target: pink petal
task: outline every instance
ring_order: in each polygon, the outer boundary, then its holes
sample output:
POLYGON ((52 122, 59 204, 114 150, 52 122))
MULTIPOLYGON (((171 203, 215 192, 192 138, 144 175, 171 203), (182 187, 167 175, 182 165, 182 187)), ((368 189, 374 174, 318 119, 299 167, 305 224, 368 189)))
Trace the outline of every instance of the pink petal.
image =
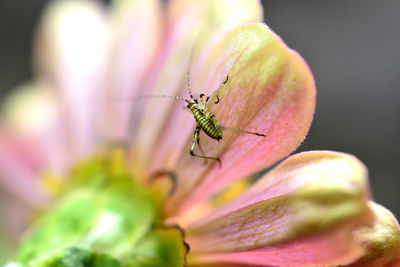
POLYGON ((49 87, 44 81, 37 81, 25 84, 13 90, 13 93, 5 100, 3 119, 5 124, 12 135, 21 139, 27 139, 34 140, 36 152, 41 155, 41 171, 46 170, 54 173, 61 174, 66 170, 70 163, 71 158, 68 153, 68 149, 65 143, 66 136, 64 130, 59 109, 58 110, 56 100, 49 87))
MULTIPOLYGON (((205 94, 210 94, 217 89, 229 73, 228 84, 217 92, 221 100, 219 104, 210 104, 210 109, 216 116, 222 125, 265 134, 267 138, 246 134, 239 134, 235 132, 224 131, 224 138, 219 142, 204 135, 199 136, 206 155, 221 158, 222 168, 214 161, 204 165, 201 159, 191 157, 188 152, 193 140, 193 116, 182 112, 171 118, 171 123, 166 126, 166 131, 171 131, 168 140, 173 140, 169 154, 165 157, 170 161, 175 153, 179 159, 177 163, 176 171, 179 182, 178 192, 174 195, 168 204, 168 212, 175 211, 175 215, 179 214, 216 191, 241 178, 271 165, 294 150, 304 138, 310 126, 315 106, 315 87, 312 75, 307 65, 297 53, 291 50, 265 25, 249 23, 239 27, 232 31, 215 47, 210 52, 206 61, 197 75, 193 87, 203 89, 205 94)), ((160 146, 167 146, 164 141, 160 146)))
POLYGON ((193 266, 200 267, 252 267, 263 266, 261 265, 257 265, 251 264, 253 265, 241 264, 225 263, 217 262, 219 263, 215 263, 197 264, 193 266))
POLYGON ((333 232, 329 232, 323 235, 293 241, 286 244, 274 246, 262 249, 257 249, 248 251, 219 254, 206 255, 191 259, 188 261, 211 262, 215 262, 219 263, 223 262, 236 263, 251 264, 251 266, 280 266, 284 267, 299 266, 316 266, 321 267, 342 266, 350 263, 361 256, 364 252, 361 246, 353 245, 349 239, 350 234, 350 230, 343 227, 339 231, 333 232))
POLYGON ((63 130, 67 137, 66 142, 71 156, 80 158, 92 152, 96 140, 95 121, 96 109, 93 103, 93 96, 100 91, 105 84, 105 62, 108 46, 108 25, 104 12, 100 5, 94 1, 63 1, 59 0, 52 3, 46 10, 39 26, 35 47, 36 63, 41 77, 50 82, 57 91, 62 116, 63 130))
POLYGON ((126 136, 128 130, 130 110, 132 103, 131 98, 135 95, 139 94, 143 81, 144 76, 148 71, 160 45, 162 29, 162 21, 163 17, 161 13, 160 1, 156 0, 141 0, 137 1, 123 0, 112 1, 111 12, 111 16, 113 39, 112 46, 113 52, 110 64, 110 79, 108 91, 108 108, 104 115, 106 123, 103 122, 104 129, 103 130, 108 138, 120 140, 130 138, 126 136))
POLYGON ((238 1, 224 0, 210 0, 206 1, 200 0, 171 0, 168 4, 168 17, 170 21, 177 21, 182 19, 182 17, 200 15, 203 24, 214 24, 215 27, 220 27, 228 29, 239 22, 252 21, 261 21, 263 18, 263 8, 259 1, 255 0, 238 1), (187 14, 196 12, 198 14, 187 14))
POLYGON ((21 140, 15 139, 7 135, 3 130, 0 134, 0 188, 6 191, 29 206, 36 206, 43 203, 44 196, 39 187, 38 176, 40 169, 42 155, 38 154, 38 150, 36 144, 28 140, 21 140))
POLYGON ((375 214, 375 220, 373 226, 370 228, 361 229, 355 233, 356 240, 366 248, 366 252, 364 256, 355 263, 350 266, 355 267, 378 267, 389 266, 393 267, 400 266, 400 230, 399 225, 392 213, 383 207, 371 201, 369 205, 375 214))
MULTIPOLYGON (((180 95, 188 97, 186 89, 186 78, 190 67, 194 78, 200 57, 204 59, 207 51, 230 29, 246 21, 261 21, 261 11, 259 1, 238 0, 232 6, 229 1, 212 0, 208 1, 201 1, 197 0, 184 2, 180 1, 169 1, 167 8, 166 33, 160 53, 151 72, 146 80, 141 93, 145 95, 180 95), (191 68, 189 64, 193 50, 193 60, 191 68)), ((163 155, 166 153, 175 155, 180 149, 182 141, 187 137, 186 130, 192 132, 193 120, 184 125, 185 131, 177 136, 175 136, 176 129, 181 127, 179 119, 174 115, 178 112, 182 114, 182 104, 170 99, 147 99, 135 102, 135 116, 132 120, 132 134, 133 138, 132 155, 133 168, 137 173, 136 177, 144 177, 153 171, 165 167, 166 161, 173 162, 163 155), (168 140, 169 145, 163 141, 169 138, 171 131, 175 137, 168 140), (170 151, 171 145, 175 147, 170 151)))
POLYGON ((190 244, 192 261, 197 262, 217 261, 279 266, 299 266, 306 265, 331 266, 350 263, 359 258, 364 252, 363 247, 354 241, 353 234, 356 229, 371 224, 373 218, 367 204, 369 192, 366 170, 362 163, 352 156, 346 154, 324 151, 303 153, 290 157, 269 173, 238 198, 201 219, 186 226, 186 240, 190 244))

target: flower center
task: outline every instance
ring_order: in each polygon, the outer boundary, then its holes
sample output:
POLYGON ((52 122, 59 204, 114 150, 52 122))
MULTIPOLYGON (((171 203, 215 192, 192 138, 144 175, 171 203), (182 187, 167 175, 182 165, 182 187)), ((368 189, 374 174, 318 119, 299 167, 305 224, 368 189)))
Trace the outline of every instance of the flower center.
POLYGON ((130 175, 122 157, 121 151, 108 151, 108 153, 88 159, 76 165, 71 171, 59 191, 55 201, 46 210, 42 212, 33 225, 27 232, 16 256, 16 261, 23 266, 159 266, 183 266, 188 249, 184 243, 182 230, 177 227, 168 227, 163 225, 162 204, 159 187, 141 185, 130 175))

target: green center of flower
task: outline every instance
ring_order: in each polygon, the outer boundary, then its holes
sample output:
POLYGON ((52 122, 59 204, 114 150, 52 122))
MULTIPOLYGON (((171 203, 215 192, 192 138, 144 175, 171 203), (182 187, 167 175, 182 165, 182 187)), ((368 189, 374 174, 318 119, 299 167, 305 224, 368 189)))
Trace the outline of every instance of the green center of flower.
POLYGON ((36 221, 26 235, 17 254, 16 261, 24 266, 140 266, 183 266, 187 251, 182 232, 178 227, 167 227, 162 224, 163 220, 161 211, 162 201, 159 190, 153 186, 145 186, 137 182, 129 174, 120 157, 113 154, 106 157, 102 156, 89 159, 75 167, 69 174, 68 183, 63 185, 62 190, 54 204, 38 217, 36 221))

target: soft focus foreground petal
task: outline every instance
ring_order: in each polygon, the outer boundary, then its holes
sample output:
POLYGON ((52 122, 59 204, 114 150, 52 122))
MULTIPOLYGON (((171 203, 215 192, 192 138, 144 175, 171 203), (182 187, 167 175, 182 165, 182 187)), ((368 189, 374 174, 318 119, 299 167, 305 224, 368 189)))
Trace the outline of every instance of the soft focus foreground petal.
POLYGON ((46 82, 37 80, 17 87, 10 96, 8 96, 2 108, 2 119, 9 134, 21 140, 28 140, 35 147, 29 150, 35 152, 33 157, 36 162, 35 176, 45 169, 56 173, 60 173, 65 170, 69 162, 66 144, 65 143, 66 138, 59 110, 55 98, 46 82))
MULTIPOLYGON (((191 132, 178 128, 187 135, 185 145, 181 151, 177 172, 179 181, 178 192, 174 195, 169 204, 169 211, 175 208, 185 200, 180 212, 194 205, 195 203, 236 180, 267 167, 287 155, 297 147, 304 138, 309 128, 315 108, 315 87, 313 77, 307 65, 297 53, 291 50, 264 24, 250 23, 238 27, 227 35, 211 52, 195 81, 196 88, 203 88, 205 94, 210 94, 217 89, 228 74, 229 79, 226 85, 221 87, 218 91, 220 103, 216 104, 212 103, 209 109, 214 113, 221 124, 225 126, 265 134, 266 138, 248 134, 240 134, 234 131, 225 130, 223 139, 218 143, 214 140, 204 135, 200 136, 203 149, 206 155, 220 158, 222 162, 221 169, 215 161, 204 165, 201 160, 190 156, 188 152, 193 139, 191 132)), ((176 137, 171 139, 176 140, 179 132, 176 137)))
MULTIPOLYGON (((209 48, 222 38, 227 31, 240 24, 247 21, 260 21, 262 17, 262 12, 259 1, 247 0, 230 1, 226 0, 198 0, 185 2, 179 1, 169 1, 167 8, 166 34, 163 41, 163 45, 152 69, 141 91, 142 95, 179 95, 189 97, 186 89, 187 73, 191 68, 193 74, 191 77, 195 76, 197 63, 206 55, 209 48), (193 55, 192 65, 188 66, 192 53, 193 55)), ((166 157, 166 153, 178 156, 179 148, 186 137, 186 128, 190 133, 193 123, 181 125, 176 119, 175 114, 182 113, 182 105, 170 99, 148 99, 135 100, 131 121, 131 134, 134 141, 132 148, 133 154, 132 162, 138 177, 146 177, 147 173, 164 167, 174 161, 174 158, 166 157), (176 132, 177 128, 184 132, 171 142, 168 135, 170 131, 176 132), (170 145, 164 148, 160 146, 168 144, 170 145)))
POLYGON ((109 106, 105 113, 105 118, 107 122, 102 124, 107 138, 118 139, 126 139, 128 123, 128 116, 132 102, 131 97, 137 95, 144 77, 154 58, 160 44, 162 28, 162 15, 159 0, 117 0, 112 2, 111 10, 112 41, 111 45, 113 49, 110 65, 110 78, 106 100, 109 106))
POLYGON ((198 221, 186 227, 187 241, 191 247, 191 260, 195 262, 219 261, 280 266, 331 266, 351 263, 362 255, 363 249, 360 243, 354 242, 353 233, 356 229, 371 224, 373 218, 368 206, 367 198, 369 194, 366 168, 354 157, 346 154, 324 151, 317 151, 298 154, 287 159, 259 181, 241 196, 198 221))
POLYGON ((359 260, 350 266, 355 267, 378 267, 389 266, 393 267, 400 266, 400 232, 399 225, 392 213, 383 207, 371 201, 369 204, 375 215, 375 220, 372 228, 367 228, 361 229, 355 233, 356 240, 364 246, 366 247, 366 254, 359 260))
POLYGON ((102 89, 104 85, 106 56, 108 47, 108 30, 107 21, 103 9, 96 1, 59 0, 51 3, 45 11, 39 27, 35 45, 35 61, 40 77, 50 82, 52 87, 56 88, 57 98, 60 102, 61 112, 61 120, 64 124, 64 130, 67 137, 69 152, 72 157, 80 158, 90 153, 96 140, 95 121, 96 109, 93 103, 93 96, 102 89))

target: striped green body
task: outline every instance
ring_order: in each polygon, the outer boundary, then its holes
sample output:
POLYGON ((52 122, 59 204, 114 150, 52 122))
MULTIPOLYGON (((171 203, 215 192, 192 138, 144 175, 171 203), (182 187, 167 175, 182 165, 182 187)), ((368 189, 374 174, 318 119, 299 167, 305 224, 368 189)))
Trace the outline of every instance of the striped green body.
POLYGON ((220 140, 222 139, 223 130, 221 126, 218 122, 215 116, 215 115, 210 112, 208 112, 200 105, 196 103, 190 103, 188 106, 193 114, 195 119, 197 122, 200 128, 210 137, 219 141, 220 140))

